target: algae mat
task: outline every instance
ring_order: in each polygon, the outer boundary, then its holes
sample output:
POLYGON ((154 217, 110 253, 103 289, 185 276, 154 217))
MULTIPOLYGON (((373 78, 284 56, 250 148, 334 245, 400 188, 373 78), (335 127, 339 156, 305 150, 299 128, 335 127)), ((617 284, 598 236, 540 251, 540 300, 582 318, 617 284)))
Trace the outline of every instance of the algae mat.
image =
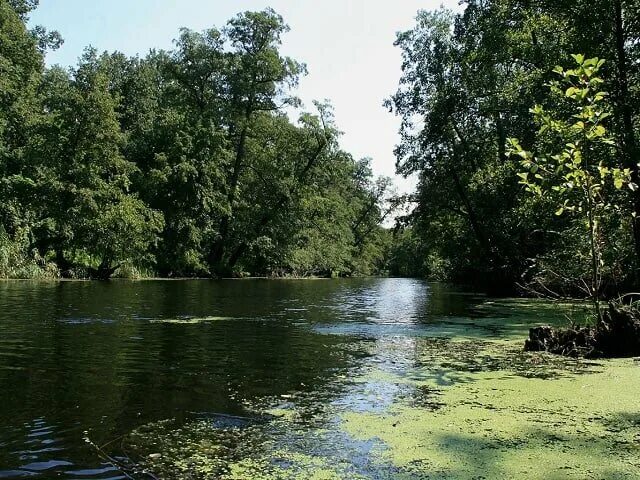
POLYGON ((326 335, 350 335, 358 338, 335 353, 356 358, 349 370, 337 372, 327 391, 297 390, 284 395, 247 401, 245 414, 237 417, 197 416, 182 424, 166 421, 139 428, 126 439, 126 450, 144 467, 165 478, 276 479, 480 479, 509 478, 550 479, 640 479, 640 362, 634 359, 584 361, 522 351, 522 340, 529 326, 555 318, 559 322, 559 307, 538 302, 506 301, 499 304, 484 301, 475 317, 444 318, 425 325, 410 324, 402 326, 368 322, 318 326, 317 330, 326 335))
MULTIPOLYGON (((411 478, 527 478, 553 479, 574 478, 623 479, 640 478, 640 365, 632 360, 614 360, 591 365, 588 371, 545 378, 523 376, 512 370, 483 371, 467 374, 463 381, 440 389, 437 400, 440 407, 432 411, 402 402, 396 403, 382 413, 356 412, 343 414, 344 429, 357 439, 379 439, 387 448, 380 453, 379 461, 392 463, 411 478)), ((436 388, 432 380, 409 380, 417 386, 436 388)), ((414 373, 416 378, 426 374, 418 369, 414 373)))

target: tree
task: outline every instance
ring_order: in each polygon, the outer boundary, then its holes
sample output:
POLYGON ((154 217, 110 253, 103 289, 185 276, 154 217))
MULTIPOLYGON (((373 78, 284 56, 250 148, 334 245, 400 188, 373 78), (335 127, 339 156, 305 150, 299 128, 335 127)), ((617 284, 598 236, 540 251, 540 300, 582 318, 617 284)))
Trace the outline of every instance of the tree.
POLYGON ((0 224, 11 237, 28 226, 30 213, 27 207, 29 198, 32 194, 30 181, 23 175, 28 167, 25 150, 29 141, 30 132, 39 116, 36 100, 36 92, 43 69, 43 57, 37 46, 37 41, 27 30, 19 14, 26 14, 26 9, 19 9, 5 0, 0 0, 0 224))
POLYGON ((514 238, 497 239, 498 235, 511 233, 504 223, 510 219, 505 213, 514 203, 507 195, 513 190, 507 173, 510 167, 503 159, 495 145, 485 139, 499 137, 494 134, 495 113, 476 96, 468 84, 472 67, 466 64, 466 53, 454 30, 454 17, 451 12, 441 10, 436 12, 421 12, 415 29, 399 34, 396 44, 403 49, 403 74, 398 91, 386 104, 402 117, 401 143, 396 149, 398 173, 406 174, 419 173, 418 205, 413 215, 417 229, 425 236, 434 237, 444 235, 449 238, 452 252, 438 252, 442 256, 455 255, 458 272, 451 272, 473 282, 489 275, 497 286, 508 268, 502 247, 511 244, 514 238), (498 188, 506 195, 497 203, 490 197, 498 188))
POLYGON ((71 77, 58 68, 48 72, 43 85, 43 106, 48 113, 46 120, 39 127, 29 154, 36 164, 34 180, 37 186, 42 218, 38 221, 40 239, 39 246, 43 253, 52 248, 60 268, 64 271, 76 266, 88 267, 93 275, 102 278, 109 278, 123 262, 137 258, 153 243, 162 226, 162 217, 142 203, 130 190, 132 177, 137 167, 124 158, 120 150, 123 139, 115 111, 117 103, 109 91, 108 78, 100 71, 98 58, 93 50, 88 50, 71 77))
POLYGON ((541 197, 551 196, 558 205, 556 216, 570 211, 585 228, 589 254, 589 282, 582 280, 586 292, 592 302, 598 321, 602 319, 600 307, 600 297, 602 281, 601 270, 604 265, 603 250, 607 241, 602 226, 606 217, 616 210, 623 208, 611 191, 612 187, 619 190, 627 184, 633 192, 639 187, 631 181, 631 169, 617 167, 614 141, 607 133, 605 122, 611 115, 607 100, 608 94, 601 90, 603 80, 597 75, 605 61, 597 58, 585 59, 583 55, 573 55, 577 65, 571 69, 565 70, 559 66, 554 70, 563 80, 551 83, 552 93, 559 98, 557 111, 549 112, 539 104, 531 110, 540 128, 538 135, 543 153, 536 155, 524 149, 516 138, 509 139, 509 152, 521 157, 521 164, 526 170, 518 174, 528 192, 541 197), (563 111, 563 98, 570 102, 563 111))
POLYGON ((287 105, 293 105, 297 103, 296 99, 288 94, 288 88, 296 85, 300 74, 304 73, 304 66, 289 58, 281 57, 278 51, 281 34, 287 31, 288 27, 280 16, 270 9, 260 12, 246 12, 237 16, 228 23, 225 34, 233 50, 230 60, 228 85, 229 102, 224 114, 227 120, 233 152, 230 164, 226 170, 225 190, 226 194, 225 212, 221 217, 217 237, 211 248, 208 261, 213 272, 226 273, 229 269, 228 243, 231 232, 239 185, 248 165, 247 142, 251 134, 255 115, 260 112, 273 112, 287 105))

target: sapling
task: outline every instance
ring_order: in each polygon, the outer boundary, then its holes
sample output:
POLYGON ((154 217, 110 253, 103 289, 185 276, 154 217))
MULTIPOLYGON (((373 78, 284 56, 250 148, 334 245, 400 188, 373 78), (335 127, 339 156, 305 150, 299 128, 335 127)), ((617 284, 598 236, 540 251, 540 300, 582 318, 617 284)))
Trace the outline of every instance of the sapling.
POLYGON ((517 138, 509 138, 507 142, 507 154, 519 156, 523 171, 519 172, 520 182, 531 194, 556 203, 556 215, 571 215, 583 224, 589 251, 589 281, 582 279, 583 287, 591 301, 598 321, 602 319, 600 299, 604 262, 602 253, 606 240, 602 227, 605 216, 623 208, 611 192, 624 188, 637 189, 637 185, 631 182, 631 169, 617 167, 615 143, 606 129, 606 119, 611 116, 607 92, 602 90, 604 81, 598 74, 605 60, 597 58, 585 59, 584 55, 572 55, 576 63, 574 68, 566 70, 559 66, 553 70, 560 78, 549 84, 552 94, 558 98, 557 108, 552 111, 538 105, 531 109, 536 123, 540 126, 537 136, 540 152, 534 153, 524 149, 517 138))

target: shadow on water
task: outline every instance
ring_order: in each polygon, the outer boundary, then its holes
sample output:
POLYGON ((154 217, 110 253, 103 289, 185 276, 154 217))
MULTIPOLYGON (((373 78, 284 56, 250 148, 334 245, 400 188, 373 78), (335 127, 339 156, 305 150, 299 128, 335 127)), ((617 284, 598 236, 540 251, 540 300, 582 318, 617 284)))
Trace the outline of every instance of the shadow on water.
POLYGON ((0 292, 0 477, 64 474, 105 477, 111 475, 83 439, 85 430, 100 445, 132 430, 136 426, 166 418, 185 419, 193 412, 214 412, 233 415, 246 414, 246 402, 268 396, 280 396, 292 391, 332 391, 331 380, 347 371, 357 360, 348 347, 351 338, 329 338, 306 330, 307 314, 317 320, 332 314, 324 309, 337 289, 343 288, 341 282, 266 282, 157 281, 96 283, 84 282, 41 283, 29 282, 1 282, 0 292), (216 320, 184 324, 161 320, 211 318, 216 320))
MULTIPOLYGON (((496 338, 515 338, 536 323, 560 321, 558 313, 541 304, 488 303, 486 298, 417 280, 401 279, 295 280, 92 282, 0 282, 0 478, 68 476, 78 478, 122 478, 121 472, 103 461, 83 439, 87 435, 98 445, 110 444, 110 454, 146 458, 164 441, 163 449, 188 458, 191 453, 178 447, 184 439, 196 440, 211 468, 227 468, 229 463, 276 453, 267 463, 240 466, 259 469, 285 467, 305 469, 338 468, 346 478, 395 478, 395 467, 371 461, 371 454, 383 448, 377 440, 358 441, 341 431, 339 416, 344 411, 381 412, 402 400, 431 412, 440 408, 440 388, 471 381, 475 372, 509 370, 511 376, 550 378, 581 370, 585 365, 557 363, 542 355, 519 355, 515 348, 491 342, 496 338), (309 456, 329 459, 329 465, 316 463, 309 456)), ((461 438, 463 452, 472 450, 461 438)))

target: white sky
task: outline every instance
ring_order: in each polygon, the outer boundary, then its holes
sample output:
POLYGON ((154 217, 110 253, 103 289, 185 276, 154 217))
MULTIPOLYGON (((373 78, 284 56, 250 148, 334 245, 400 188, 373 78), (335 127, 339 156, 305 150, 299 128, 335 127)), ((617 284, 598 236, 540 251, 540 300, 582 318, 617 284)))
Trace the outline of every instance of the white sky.
POLYGON ((223 26, 226 21, 240 11, 265 9, 269 5, 283 16, 292 30, 283 37, 282 53, 307 64, 309 74, 301 80, 297 94, 308 109, 312 109, 312 101, 328 99, 334 105, 337 127, 345 133, 341 141, 342 147, 357 158, 371 157, 375 174, 393 177, 400 194, 413 191, 414 180, 395 176, 394 146, 398 141, 399 120, 382 106, 382 101, 396 90, 400 73, 400 50, 393 46, 396 32, 412 28, 417 10, 437 9, 441 4, 459 10, 458 0, 398 0, 392 1, 372 0, 297 0, 242 0, 232 1, 210 0, 40 0, 40 7, 31 15, 31 23, 59 30, 66 42, 61 49, 48 55, 48 64, 73 65, 86 46, 91 45, 100 50, 117 50, 129 55, 144 55, 151 48, 170 48, 181 26, 199 31, 212 26, 223 26))

